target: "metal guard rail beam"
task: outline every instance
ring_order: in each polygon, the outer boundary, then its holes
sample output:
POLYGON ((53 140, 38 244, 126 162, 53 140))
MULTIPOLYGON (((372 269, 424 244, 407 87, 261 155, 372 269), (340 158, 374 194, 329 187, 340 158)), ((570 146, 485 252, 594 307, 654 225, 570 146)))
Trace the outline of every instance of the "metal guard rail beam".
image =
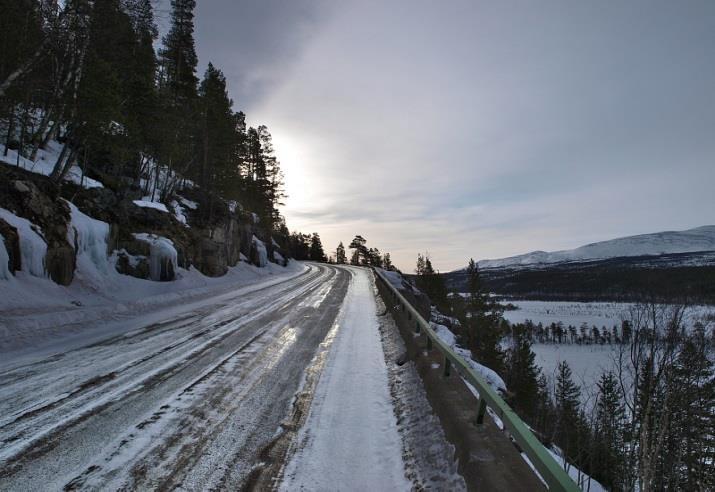
POLYGON ((378 269, 373 269, 377 277, 385 284, 395 300, 407 311, 408 319, 415 321, 415 332, 423 331, 428 338, 428 351, 433 345, 445 356, 444 373, 448 377, 451 365, 455 368, 463 378, 477 389, 480 395, 478 402, 478 424, 483 418, 487 405, 501 419, 505 427, 521 448, 547 484, 550 490, 559 491, 581 491, 577 485, 518 416, 486 381, 478 374, 433 331, 430 325, 378 269))

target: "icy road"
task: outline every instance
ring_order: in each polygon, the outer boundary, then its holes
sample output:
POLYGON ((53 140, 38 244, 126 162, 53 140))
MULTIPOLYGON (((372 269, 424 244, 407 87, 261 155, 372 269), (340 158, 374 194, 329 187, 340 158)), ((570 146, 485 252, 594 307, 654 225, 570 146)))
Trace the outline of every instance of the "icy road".
POLYGON ((271 285, 239 290, 235 296, 223 295, 149 325, 138 323, 133 329, 107 339, 14 367, 4 367, 0 373, 0 490, 176 489, 180 490, 294 488, 318 490, 363 488, 408 489, 421 472, 402 460, 411 439, 399 432, 381 338, 370 271, 310 264, 302 274, 271 285))

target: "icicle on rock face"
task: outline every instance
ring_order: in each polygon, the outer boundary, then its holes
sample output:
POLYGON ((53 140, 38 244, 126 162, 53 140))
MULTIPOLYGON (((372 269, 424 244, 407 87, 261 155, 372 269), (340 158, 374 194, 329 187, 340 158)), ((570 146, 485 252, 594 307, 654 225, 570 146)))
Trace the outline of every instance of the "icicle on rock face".
POLYGON ((267 250, 264 243, 260 240, 254 235, 252 239, 253 245, 252 259, 255 264, 260 267, 266 267, 268 260, 267 250))
POLYGON ((107 259, 107 239, 109 235, 109 224, 107 223, 90 217, 81 212, 73 203, 66 202, 70 208, 71 212, 71 227, 69 227, 67 233, 69 242, 75 249, 79 265, 84 257, 88 258, 91 263, 99 272, 104 273, 108 271, 109 265, 107 259))
POLYGON ((47 245, 43 237, 38 233, 39 229, 26 219, 17 216, 6 209, 0 208, 0 217, 12 226, 17 229, 19 238, 21 257, 21 270, 31 275, 39 277, 46 277, 45 262, 45 257, 47 253, 47 245))
POLYGON ((150 256, 149 260, 150 278, 156 281, 173 281, 178 267, 177 262, 178 255, 172 241, 166 238, 152 234, 142 233, 135 233, 134 237, 139 240, 144 241, 150 244, 150 256))
POLYGON ((9 263, 10 259, 6 248, 4 239, 2 235, 0 235, 0 280, 9 280, 13 278, 13 276, 9 268, 9 263))

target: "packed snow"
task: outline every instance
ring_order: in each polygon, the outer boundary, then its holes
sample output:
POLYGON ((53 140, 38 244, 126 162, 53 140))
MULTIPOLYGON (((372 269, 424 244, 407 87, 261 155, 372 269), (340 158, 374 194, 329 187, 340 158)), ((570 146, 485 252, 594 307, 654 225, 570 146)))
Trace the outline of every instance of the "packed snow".
POLYGON ((243 261, 219 278, 206 277, 193 267, 188 270, 179 269, 179 278, 172 282, 156 282, 120 274, 115 269, 112 261, 108 258, 109 270, 106 275, 100 274, 90 261, 79 260, 73 283, 66 287, 55 284, 50 279, 19 275, 12 282, 2 281, 3 294, 0 298, 0 350, 4 355, 0 367, 19 358, 31 360, 64 349, 87 344, 113 333, 120 333, 132 325, 132 319, 140 315, 148 323, 162 310, 185 310, 191 303, 233 292, 240 288, 273 285, 301 274, 306 270, 305 264, 290 262, 286 268, 272 263, 261 269, 243 261))
POLYGON ((619 257, 640 256, 709 251, 715 251, 715 225, 709 225, 682 231, 668 231, 656 233, 631 236, 593 243, 571 250, 564 250, 552 252, 536 251, 529 253, 501 259, 482 260, 478 262, 479 268, 494 268, 527 266, 575 261, 592 260, 619 257))
POLYGON ((183 197, 179 197, 179 200, 183 206, 192 210, 196 210, 198 208, 198 204, 195 202, 191 200, 189 200, 183 197))
POLYGON ((401 441, 390 395, 387 372, 380 336, 375 301, 367 271, 354 268, 347 296, 336 321, 337 333, 315 393, 308 418, 297 437, 298 449, 286 467, 281 490, 411 490, 411 484, 405 476, 401 441))
POLYGON ((174 217, 181 223, 186 226, 188 226, 188 222, 184 212, 184 207, 180 203, 172 199, 171 206, 174 212, 174 217))
MULTIPOLYGON (((33 161, 20 156, 18 161, 18 154, 16 150, 7 149, 7 155, 4 155, 6 150, 5 145, 0 145, 0 162, 13 166, 18 166, 28 171, 46 176, 51 174, 63 145, 55 141, 50 141, 45 149, 38 150, 37 159, 33 161)), ((103 184, 98 181, 85 176, 83 172, 78 166, 74 165, 70 169, 65 178, 65 181, 71 182, 87 189, 96 188, 103 188, 103 184)))
POLYGON ((47 251, 47 245, 40 228, 26 219, 22 218, 3 208, 0 208, 0 217, 12 226, 16 228, 18 233, 21 252, 21 271, 30 275, 38 277, 46 277, 45 262, 45 258, 47 251))
POLYGON ((151 201, 147 199, 148 197, 143 198, 145 199, 139 200, 133 200, 133 203, 137 206, 145 208, 150 208, 158 210, 166 213, 170 213, 166 206, 162 203, 151 201))

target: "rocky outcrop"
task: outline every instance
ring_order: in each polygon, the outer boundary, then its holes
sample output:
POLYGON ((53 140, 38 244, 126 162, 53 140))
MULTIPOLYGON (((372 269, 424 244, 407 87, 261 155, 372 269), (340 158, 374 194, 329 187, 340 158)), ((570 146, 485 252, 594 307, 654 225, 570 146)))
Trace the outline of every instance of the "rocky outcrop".
MULTIPOLYGON (((151 245, 136 238, 135 234, 148 234, 168 239, 176 251, 176 266, 184 268, 194 267, 207 276, 222 276, 243 257, 262 267, 267 259, 274 261, 273 251, 277 249, 269 234, 261 228, 254 214, 246 213, 196 189, 183 190, 175 198, 179 204, 183 198, 190 206, 184 207, 182 220, 178 220, 170 206, 169 213, 153 208, 137 206, 133 201, 141 198, 141 190, 123 187, 121 193, 109 187, 86 189, 65 182, 60 188, 43 176, 0 164, 0 207, 5 208, 39 226, 48 246, 45 262, 46 273, 57 283, 67 285, 72 281, 76 264, 75 247, 67 241, 70 210, 63 198, 71 201, 83 214, 110 224, 107 254, 114 257, 117 272, 141 278, 152 278, 151 245), (266 251, 262 252, 253 240, 254 236, 262 242, 266 251)), ((5 239, 11 264, 10 271, 21 269, 17 232, 11 225, 0 223, 0 231, 5 239)), ((163 280, 173 280, 175 271, 167 266, 159 276, 163 280)))
POLYGON ((0 234, 4 239, 4 244, 8 254, 8 269, 12 274, 21 269, 21 253, 18 233, 15 227, 12 226, 2 219, 0 219, 0 234))
MULTIPOLYGON (((47 244, 47 253, 45 259, 45 269, 52 280, 61 285, 69 285, 73 279, 75 267, 75 255, 73 246, 67 241, 67 225, 70 219, 70 212, 68 206, 60 197, 57 190, 48 179, 19 169, 15 169, 7 166, 0 166, 0 206, 37 225, 41 230, 42 236, 47 244)), ((20 259, 14 259, 16 267, 20 259)))

